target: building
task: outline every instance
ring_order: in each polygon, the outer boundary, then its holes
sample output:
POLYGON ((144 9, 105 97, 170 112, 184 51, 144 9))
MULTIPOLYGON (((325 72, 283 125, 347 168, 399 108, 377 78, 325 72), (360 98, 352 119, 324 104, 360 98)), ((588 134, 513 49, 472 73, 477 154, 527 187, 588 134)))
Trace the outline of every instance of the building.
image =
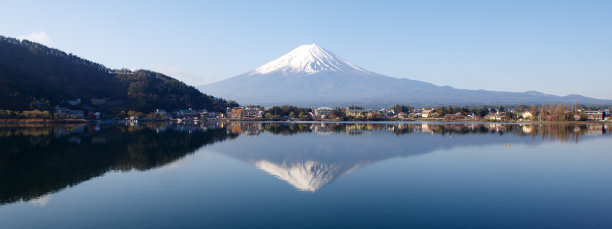
POLYGON ((84 118, 84 111, 80 110, 72 110, 68 108, 57 106, 55 108, 55 112, 58 118, 75 118, 79 119, 84 118))
MULTIPOLYGON (((248 105, 244 107, 226 108, 226 113, 225 117, 233 119, 247 119, 262 118, 264 113, 262 107, 254 105, 248 105)), ((217 118, 221 118, 225 116, 224 115, 220 113, 215 115, 217 118)))
POLYGON ((359 118, 364 117, 364 113, 366 112, 362 107, 352 106, 346 106, 345 109, 345 115, 348 117, 354 117, 359 118))
POLYGON ((232 108, 230 112, 230 116, 229 117, 233 119, 241 119, 243 114, 244 108, 240 107, 234 107, 236 108, 232 108))
POLYGON ((154 112, 156 116, 162 119, 169 119, 173 118, 171 116, 166 110, 162 109, 156 109, 155 112, 154 112))
POLYGON ((534 117, 535 116, 531 113, 533 112, 527 111, 524 112, 520 115, 524 118, 522 119, 528 120, 532 120, 534 117))
POLYGON ((242 118, 259 118, 263 117, 263 111, 261 107, 253 105, 247 105, 247 106, 243 108, 242 114, 242 118))
POLYGON ((377 111, 381 114, 382 117, 391 117, 395 115, 395 110, 384 109, 384 108, 377 111))
POLYGON ((200 112, 196 111, 191 108, 186 109, 188 110, 183 110, 175 111, 174 114, 175 117, 191 118, 198 117, 200 114, 200 112))
POLYGON ((422 112, 421 113, 421 117, 424 118, 429 118, 434 116, 433 113, 435 113, 434 109, 432 108, 423 108, 422 112))
POLYGON ((239 122, 241 123, 237 123, 241 126, 242 132, 243 133, 250 136, 258 135, 264 132, 264 129, 262 123, 252 122, 239 122))
POLYGON ((220 112, 206 112, 201 114, 202 119, 222 119, 224 117, 224 113, 220 112))
POLYGON ((333 111, 333 108, 329 107, 319 107, 314 110, 315 113, 314 113, 317 118, 329 118, 333 111))
POLYGON ((100 119, 101 115, 101 113, 96 111, 88 111, 88 117, 91 119, 100 119))
POLYGON ((599 121, 604 120, 605 116, 603 111, 584 111, 584 114, 587 115, 587 119, 590 121, 599 121))
POLYGON ((130 116, 132 117, 126 118, 125 122, 132 125, 138 124, 139 120, 139 117, 135 116, 130 116))
POLYGON ((155 112, 155 114, 163 116, 166 116, 167 115, 167 111, 163 109, 156 109, 155 112))
POLYGON ((454 114, 446 114, 444 117, 444 119, 451 120, 456 120, 465 119, 465 117, 462 113, 458 112, 454 114))
POLYGON ((365 114, 367 118, 373 118, 379 116, 380 116, 380 112, 370 109, 366 109, 368 110, 365 110, 365 114))
POLYGON ((473 114, 468 114, 466 117, 466 119, 475 120, 479 120, 481 117, 479 115, 472 113, 473 114))
POLYGON ((497 112, 495 113, 490 113, 484 117, 485 120, 490 121, 504 121, 505 119, 505 113, 503 112, 497 112))

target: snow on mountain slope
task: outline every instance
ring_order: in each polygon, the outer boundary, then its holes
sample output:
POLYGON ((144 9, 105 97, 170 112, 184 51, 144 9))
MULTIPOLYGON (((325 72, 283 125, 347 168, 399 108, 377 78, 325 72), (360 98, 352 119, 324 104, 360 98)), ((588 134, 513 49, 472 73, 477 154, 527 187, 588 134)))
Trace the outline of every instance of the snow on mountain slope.
POLYGON ((458 105, 491 104, 539 104, 562 103, 602 104, 612 104, 611 100, 602 100, 578 96, 559 96, 549 95, 537 92, 499 92, 495 91, 458 89, 447 86, 438 86, 425 82, 407 79, 402 79, 381 75, 367 70, 352 64, 315 44, 300 46, 288 53, 250 72, 218 82, 197 87, 204 93, 237 101, 242 104, 277 105, 319 106, 368 105, 383 106, 397 104, 407 104, 415 106, 458 105))
POLYGON ((354 65, 342 59, 315 44, 313 44, 300 46, 288 53, 275 60, 268 63, 254 70, 249 74, 260 74, 281 73, 288 76, 305 75, 323 72, 342 72, 353 73, 372 74, 371 72, 354 65))

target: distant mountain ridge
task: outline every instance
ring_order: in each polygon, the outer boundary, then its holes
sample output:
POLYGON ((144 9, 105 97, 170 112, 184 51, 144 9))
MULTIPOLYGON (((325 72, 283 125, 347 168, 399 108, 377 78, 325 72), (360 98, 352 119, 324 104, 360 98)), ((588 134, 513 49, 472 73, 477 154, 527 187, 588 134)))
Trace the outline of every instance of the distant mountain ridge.
POLYGON ((558 96, 531 91, 525 92, 504 92, 481 90, 458 89, 447 86, 437 86, 433 84, 415 80, 395 78, 378 74, 359 67, 314 44, 300 46, 292 51, 252 71, 215 83, 197 87, 214 95, 233 99, 241 103, 247 103, 267 105, 276 105, 289 104, 306 106, 315 105, 388 105, 392 104, 429 105, 452 105, 495 104, 542 104, 565 103, 598 104, 612 104, 612 100, 605 100, 590 98, 578 95, 558 96))
POLYGON ((170 110, 191 108, 196 109, 206 109, 216 111, 223 111, 227 108, 238 105, 202 93, 195 88, 173 78, 160 73, 144 70, 133 71, 127 70, 112 70, 100 64, 33 42, 0 36, 0 109, 23 110, 32 108, 33 102, 48 106, 61 105, 65 101, 79 99, 85 103, 89 103, 92 99, 102 99, 116 102, 112 109, 136 110, 150 112, 157 108, 170 110))

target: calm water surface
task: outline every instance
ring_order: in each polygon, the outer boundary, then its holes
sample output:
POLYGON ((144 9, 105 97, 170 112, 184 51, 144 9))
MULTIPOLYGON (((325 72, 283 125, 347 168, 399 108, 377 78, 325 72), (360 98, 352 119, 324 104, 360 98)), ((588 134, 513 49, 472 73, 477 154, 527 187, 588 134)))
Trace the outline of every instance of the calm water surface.
POLYGON ((60 126, 0 127, 0 228, 342 228, 399 228, 414 227, 461 228, 612 228, 612 136, 609 125, 554 125, 406 123, 303 123, 211 122, 195 126, 152 124, 137 126, 60 126))

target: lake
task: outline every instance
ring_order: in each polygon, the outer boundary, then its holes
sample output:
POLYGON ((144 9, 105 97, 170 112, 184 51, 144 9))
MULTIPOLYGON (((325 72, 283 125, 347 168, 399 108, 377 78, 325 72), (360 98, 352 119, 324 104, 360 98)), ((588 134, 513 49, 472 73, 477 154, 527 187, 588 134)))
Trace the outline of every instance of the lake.
POLYGON ((197 125, 154 123, 132 126, 114 125, 32 126, 0 126, 0 228, 405 228, 409 227, 462 228, 612 228, 612 125, 594 124, 575 125, 539 124, 382 122, 371 123, 208 122, 197 125))

